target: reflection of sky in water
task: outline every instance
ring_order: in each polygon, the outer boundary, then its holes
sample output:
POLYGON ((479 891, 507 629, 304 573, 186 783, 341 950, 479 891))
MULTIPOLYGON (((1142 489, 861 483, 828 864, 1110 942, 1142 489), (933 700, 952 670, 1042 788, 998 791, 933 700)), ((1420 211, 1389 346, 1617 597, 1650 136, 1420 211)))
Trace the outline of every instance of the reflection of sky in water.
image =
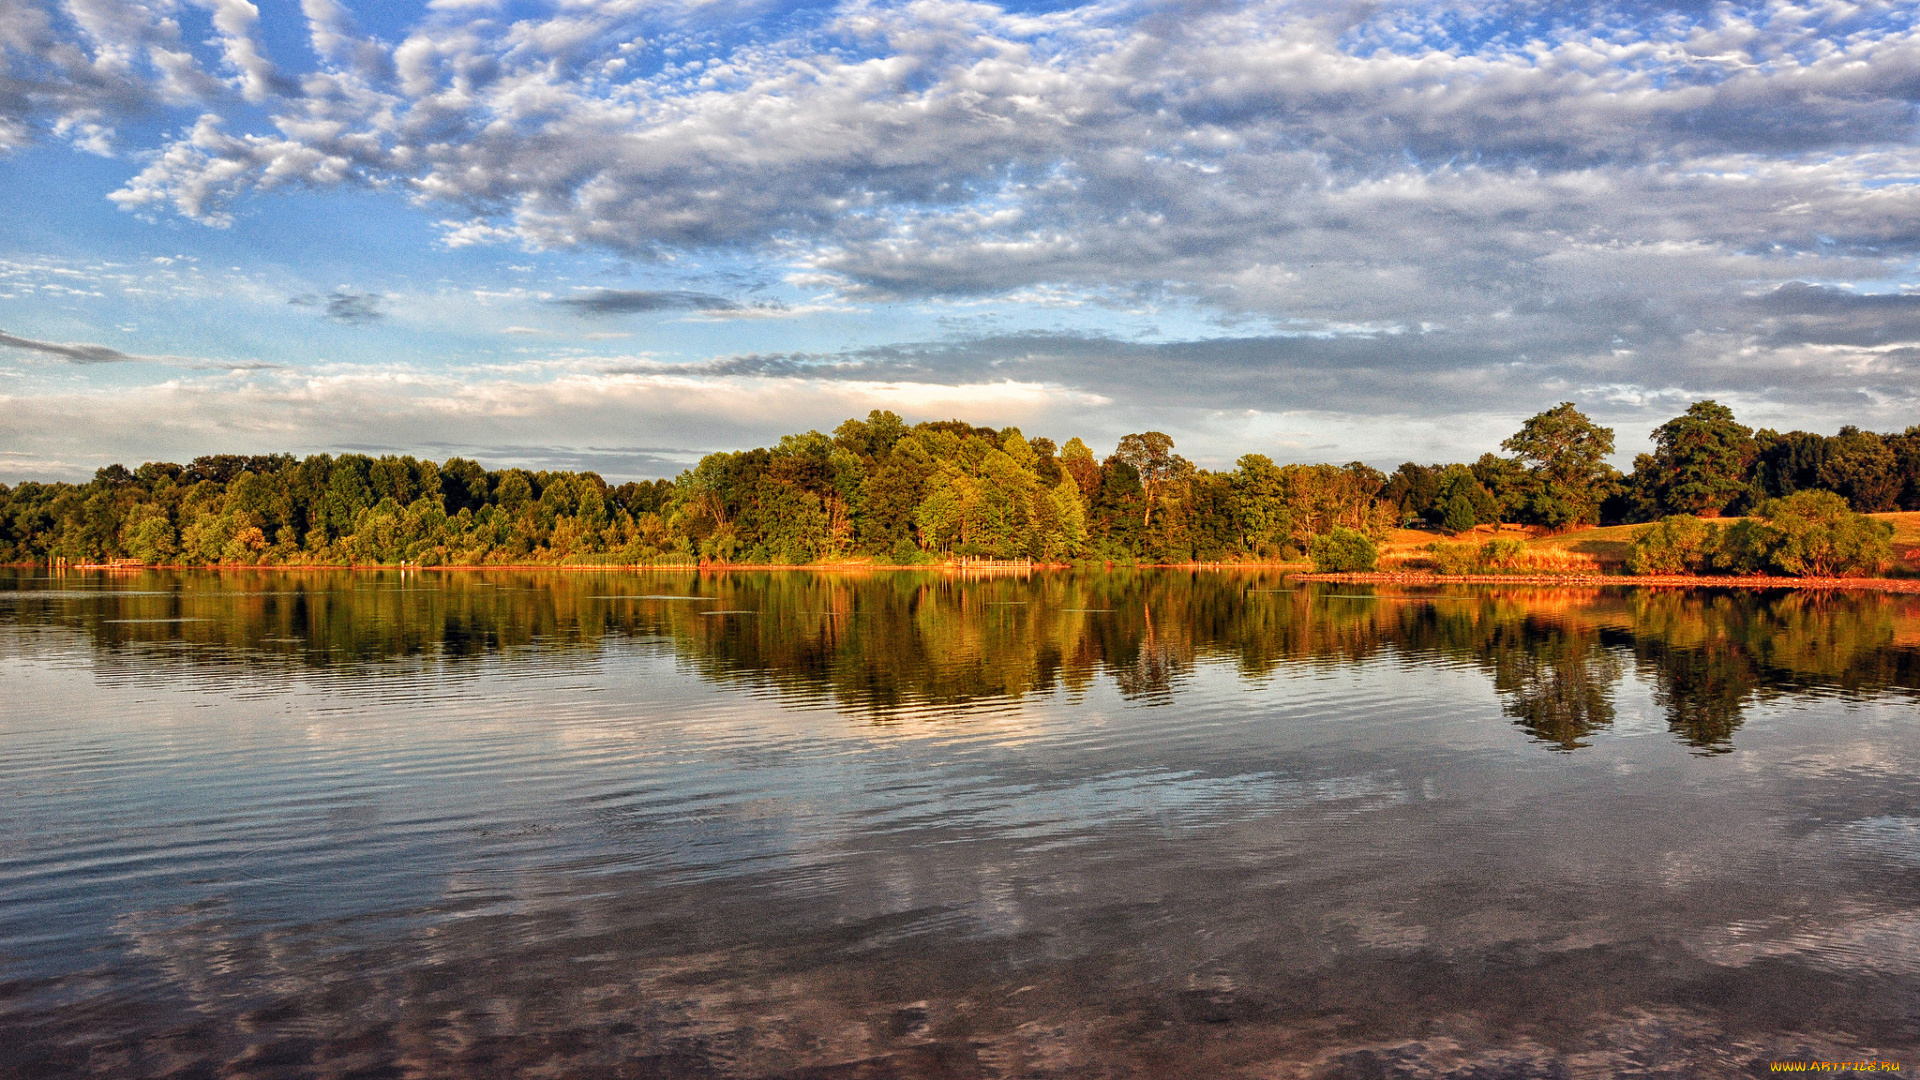
MULTIPOLYGON (((876 640, 884 592, 707 597, 762 612, 755 629, 701 629, 700 603, 655 603, 645 621, 585 631, 563 595, 523 588, 530 636, 463 611, 445 618, 495 636, 472 656, 447 653, 414 609, 350 610, 234 626, 123 624, 84 594, 68 612, 0 621, 0 980, 44 979, 7 1018, 109 999, 164 1017, 177 997, 220 1016, 267 981, 302 988, 375 977, 325 968, 324 955, 392 954, 396 972, 433 957, 449 984, 488 994, 495 963, 562 984, 599 961, 718 986, 692 1025, 727 1032, 751 1023, 760 951, 786 948, 796 1001, 821 999, 814 972, 837 969, 841 992, 898 977, 889 949, 942 958, 946 979, 911 992, 936 1012, 999 970, 1042 988, 1011 1008, 1021 1023, 1063 1025, 1061 1000, 1083 998, 1096 1017, 1161 994, 1176 1013, 1291 1023, 1276 1001, 1314 1000, 1361 1012, 1385 984, 1450 988, 1402 1007, 1405 1017, 1501 1015, 1503 991, 1461 973, 1489 970, 1538 997, 1700 1010, 1700 1029, 1765 1034, 1765 1023, 1703 1005, 1712 979, 1872 977, 1918 991, 1920 736, 1899 664, 1865 655, 1839 677, 1803 671, 1796 687, 1736 651, 1706 654, 1677 632, 1635 639, 1618 628, 1677 612, 1604 608, 1608 639, 1581 629, 1585 608, 1554 595, 1547 619, 1517 603, 1461 621, 1402 621, 1417 603, 1381 604, 1394 621, 1298 622, 1288 593, 1260 594, 1210 639, 1163 594, 1068 609, 1067 598, 973 605, 923 596, 911 615, 931 638, 876 640), (1076 677, 1037 678, 1057 640, 1095 651, 1076 677), (1125 973, 1049 997, 1050 964, 1125 973), (882 709, 870 682, 904 672, 916 681, 882 709), (885 649, 953 642, 889 670, 885 649), (1066 617, 1092 620, 1089 638, 1049 637, 1066 617), (962 958, 986 940, 1003 950, 991 964, 962 958)), ((1838 1003, 1842 983, 1807 984, 1838 1003)))
POLYGON ((1903 864, 1920 866, 1920 817, 1880 815, 1847 823, 1838 830, 1843 843, 1868 858, 1892 860, 1903 864))

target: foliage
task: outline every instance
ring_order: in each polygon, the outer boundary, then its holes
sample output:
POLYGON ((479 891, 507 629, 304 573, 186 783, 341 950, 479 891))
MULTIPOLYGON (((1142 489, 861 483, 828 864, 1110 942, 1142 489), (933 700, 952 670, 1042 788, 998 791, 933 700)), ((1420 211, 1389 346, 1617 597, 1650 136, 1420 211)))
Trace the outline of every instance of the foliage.
POLYGON ((1719 568, 1739 572, 1777 572, 1791 576, 1832 577, 1858 576, 1879 571, 1891 560, 1892 526, 1849 510, 1846 500, 1833 492, 1805 491, 1780 499, 1766 500, 1751 517, 1733 525, 1722 538, 1715 562, 1719 568))
MULTIPOLYGON (((437 463, 400 456, 213 455, 182 464, 107 465, 88 484, 26 483, 0 489, 0 562, 31 562, 260 565, 725 564, 873 561, 905 565, 967 557, 1064 563, 1090 560, 1123 563, 1291 561, 1340 529, 1383 542, 1391 525, 1424 522, 1456 534, 1492 522, 1563 528, 1629 502, 1604 460, 1613 436, 1564 403, 1529 420, 1505 445, 1513 457, 1487 453, 1470 463, 1403 464, 1390 477, 1361 462, 1300 465, 1246 453, 1226 472, 1195 467, 1161 431, 1127 435, 1104 461, 1080 438, 1064 442, 952 420, 912 424, 881 410, 833 429, 788 435, 771 447, 710 454, 676 478, 611 485, 592 473, 489 468, 460 457, 437 463)), ((1764 431, 1755 434, 1738 501, 1832 489, 1860 510, 1896 505, 1920 508, 1920 426, 1887 436, 1846 427, 1836 436, 1764 431)), ((1642 504, 1715 502, 1731 492, 1741 428, 1720 405, 1702 401, 1655 432, 1659 452, 1644 456, 1631 488, 1642 504)), ((1740 552, 1725 557, 1772 568, 1774 549, 1743 532, 1740 552)), ((1502 558, 1538 570, 1582 569, 1574 558, 1561 567, 1536 551, 1502 558)))
POLYGON ((1720 538, 1718 527, 1691 515, 1675 514, 1664 518, 1652 527, 1643 531, 1635 538, 1627 566, 1632 573, 1642 575, 1698 574, 1710 569, 1719 550, 1720 538))
POLYGON ((1692 404, 1685 413, 1654 430, 1655 453, 1635 458, 1634 495, 1646 512, 1673 515, 1717 514, 1730 508, 1750 491, 1750 468, 1759 451, 1750 429, 1737 423, 1731 410, 1709 399, 1692 404))
POLYGON ((1444 575, 1463 575, 1479 572, 1481 565, 1479 545, 1471 543, 1455 543, 1433 542, 1424 547, 1436 573, 1444 575))
POLYGON ((1372 539, 1362 532, 1342 526, 1335 526, 1327 535, 1317 537, 1312 541, 1309 552, 1316 572, 1331 573, 1364 572, 1374 570, 1378 563, 1379 549, 1372 539))
POLYGON ((1753 488, 1767 496, 1783 497, 1805 490, 1829 490, 1844 496, 1856 512, 1878 512, 1891 509, 1920 510, 1920 427, 1910 427, 1904 433, 1883 435, 1848 426, 1832 437, 1804 431, 1778 432, 1763 429, 1754 436, 1759 450, 1752 477, 1753 488))
POLYGON ((1525 466, 1536 483, 1528 501, 1528 512, 1541 524, 1558 529, 1596 520, 1598 507, 1614 482, 1614 471, 1603 461, 1614 449, 1613 430, 1595 424, 1569 401, 1527 419, 1520 430, 1501 444, 1525 466))
POLYGON ((1820 488, 1843 495, 1854 510, 1865 513, 1888 511, 1895 507, 1902 487, 1897 458, 1882 436, 1848 425, 1827 442, 1822 460, 1815 473, 1820 488))
POLYGON ((1479 524, 1498 524, 1502 516, 1500 508, 1495 500, 1470 469, 1462 465, 1452 465, 1441 471, 1435 497, 1434 509, 1437 513, 1437 524, 1452 535, 1463 532, 1479 524))

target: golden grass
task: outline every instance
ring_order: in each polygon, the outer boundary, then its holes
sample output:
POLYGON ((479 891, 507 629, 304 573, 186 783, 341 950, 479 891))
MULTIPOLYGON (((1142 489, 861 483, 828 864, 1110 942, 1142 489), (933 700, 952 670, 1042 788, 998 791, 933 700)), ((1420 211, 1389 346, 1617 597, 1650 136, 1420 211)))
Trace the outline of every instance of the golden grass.
MULTIPOLYGON (((1601 566, 1611 569, 1623 567, 1631 551, 1633 541, 1640 532, 1651 527, 1651 522, 1583 529, 1564 533, 1539 536, 1528 542, 1532 549, 1559 550, 1588 556, 1601 566)), ((1894 525, 1893 545, 1895 560, 1889 572, 1895 574, 1920 574, 1920 512, 1893 512, 1870 515, 1894 525)), ((1713 519, 1724 527, 1743 519, 1735 517, 1713 519)))
POLYGON ((1545 551, 1559 551, 1584 556, 1597 565, 1609 567, 1623 567, 1631 552, 1633 542, 1639 533, 1650 527, 1652 523, 1589 528, 1563 533, 1540 536, 1530 542, 1530 547, 1545 551))
POLYGON ((1895 562, 1890 572, 1897 574, 1920 575, 1920 512, 1895 512, 1873 515, 1892 524, 1895 530, 1892 540, 1895 562))

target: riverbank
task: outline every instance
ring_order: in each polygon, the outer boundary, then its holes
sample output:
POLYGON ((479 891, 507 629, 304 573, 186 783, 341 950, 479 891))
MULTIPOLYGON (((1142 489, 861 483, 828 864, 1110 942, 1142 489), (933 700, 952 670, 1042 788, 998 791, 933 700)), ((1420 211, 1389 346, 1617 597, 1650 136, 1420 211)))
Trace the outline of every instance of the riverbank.
POLYGON ((1920 593, 1920 579, 1761 576, 1614 575, 1596 574, 1485 574, 1445 575, 1417 572, 1308 573, 1289 575, 1300 581, 1366 584, 1429 585, 1479 584, 1680 588, 1712 588, 1876 591, 1890 593, 1920 593))

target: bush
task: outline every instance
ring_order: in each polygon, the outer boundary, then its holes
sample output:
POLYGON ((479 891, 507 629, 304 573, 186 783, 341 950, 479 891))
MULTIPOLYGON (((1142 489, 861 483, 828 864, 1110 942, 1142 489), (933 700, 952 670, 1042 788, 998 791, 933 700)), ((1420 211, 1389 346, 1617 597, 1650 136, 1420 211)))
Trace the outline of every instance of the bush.
POLYGON ((917 565, 927 561, 926 557, 915 543, 910 539, 903 537, 896 541, 890 552, 890 558, 893 564, 904 566, 917 565))
POLYGON ((1435 542, 1427 545, 1425 549, 1429 554, 1436 573, 1444 575, 1460 575, 1472 573, 1478 570, 1480 565, 1480 551, 1478 546, 1470 543, 1447 543, 1435 542))
POLYGON ((1502 570, 1533 569, 1527 557, 1528 549, 1524 540, 1509 538, 1493 538, 1480 546, 1479 553, 1480 564, 1483 569, 1493 571, 1502 570))
POLYGON ((1364 533, 1341 526, 1335 526, 1328 534, 1314 537, 1309 546, 1309 554, 1316 572, 1324 573, 1371 572, 1378 565, 1379 551, 1375 543, 1364 533))
POLYGON ((1711 568, 1720 549, 1719 528, 1690 515, 1670 515, 1635 537, 1627 565, 1631 573, 1641 575, 1697 574, 1711 568))
POLYGON ((1892 525, 1853 512, 1844 498, 1831 492, 1810 490, 1762 503, 1752 517, 1731 527, 1722 539, 1714 562, 1721 568, 1736 572, 1763 572, 1769 570, 1792 576, 1857 576, 1880 571, 1891 559, 1892 525))

